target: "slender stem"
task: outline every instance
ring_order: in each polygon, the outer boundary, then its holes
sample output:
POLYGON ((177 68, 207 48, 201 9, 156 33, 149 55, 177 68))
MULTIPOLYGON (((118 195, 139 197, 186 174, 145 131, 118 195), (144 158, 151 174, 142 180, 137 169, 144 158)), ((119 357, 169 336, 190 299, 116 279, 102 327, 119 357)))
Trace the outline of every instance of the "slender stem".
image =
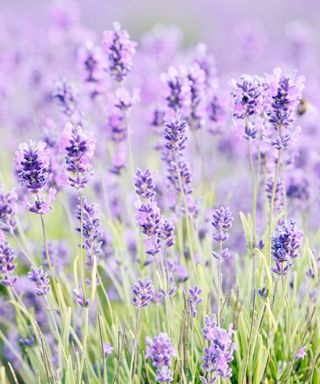
POLYGON ((219 327, 221 324, 221 308, 220 310, 221 305, 222 287, 222 256, 223 244, 221 240, 220 243, 220 256, 218 262, 218 284, 217 311, 217 323, 219 327))
POLYGON ((275 198, 277 184, 278 182, 281 165, 281 151, 279 148, 277 158, 277 163, 275 175, 272 192, 270 207, 269 226, 268 238, 269 248, 269 263, 271 266, 271 234, 272 230, 273 214, 275 198))
POLYGON ((253 235, 253 249, 256 245, 256 218, 257 198, 257 194, 256 181, 254 165, 253 158, 250 141, 248 141, 248 149, 250 164, 251 173, 252 181, 252 215, 253 235))
POLYGON ((87 345, 88 335, 89 315, 89 308, 84 308, 85 314, 85 320, 83 338, 83 344, 82 342, 83 347, 80 365, 79 380, 79 384, 82 384, 82 376, 84 367, 85 359, 87 352, 87 345))
POLYGON ((79 189, 80 212, 80 272, 81 280, 82 292, 84 300, 84 302, 86 298, 85 287, 85 269, 83 251, 83 197, 79 189))

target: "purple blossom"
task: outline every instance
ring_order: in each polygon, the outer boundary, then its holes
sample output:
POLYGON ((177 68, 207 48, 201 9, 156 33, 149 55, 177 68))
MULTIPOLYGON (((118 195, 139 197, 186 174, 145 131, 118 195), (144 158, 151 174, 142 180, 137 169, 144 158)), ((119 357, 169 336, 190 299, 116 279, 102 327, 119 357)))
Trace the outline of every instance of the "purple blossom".
MULTIPOLYGON (((284 189, 283 184, 281 179, 279 178, 277 181, 275 191, 273 203, 274 204, 274 208, 280 210, 283 208, 284 198, 284 189)), ((270 205, 271 203, 273 190, 274 184, 274 178, 270 176, 266 184, 266 195, 269 202, 270 205)))
MULTIPOLYGON (((81 216, 82 218, 82 228, 84 241, 83 248, 85 249, 87 256, 86 264, 89 266, 93 265, 94 258, 99 256, 101 253, 101 248, 103 236, 100 219, 99 215, 100 215, 97 205, 88 203, 86 198, 82 196, 82 211, 80 201, 77 207, 77 218, 81 226, 81 216)), ((81 231, 81 227, 77 227, 77 231, 81 231)))
POLYGON ((172 247, 174 244, 174 233, 175 229, 173 225, 168 220, 164 219, 162 219, 159 235, 161 238, 161 239, 165 241, 165 246, 168 247, 172 247))
POLYGON ((152 281, 149 279, 141 280, 143 279, 138 279, 137 283, 132 286, 132 303, 138 308, 140 308, 147 307, 152 300, 153 298, 153 288, 152 281))
POLYGON ((162 74, 161 79, 165 83, 167 87, 165 97, 166 102, 169 109, 175 112, 181 111, 183 112, 190 107, 191 99, 191 93, 189 79, 188 81, 186 70, 184 67, 179 68, 179 70, 171 66, 166 74, 162 74))
POLYGON ((66 125, 60 141, 61 148, 65 153, 66 170, 69 172, 68 180, 70 185, 77 189, 82 189, 88 184, 88 178, 92 173, 91 161, 95 150, 95 140, 92 134, 88 134, 84 133, 80 125, 75 126, 69 122, 66 125))
POLYGON ((85 46, 80 48, 78 53, 79 61, 83 75, 83 81, 89 85, 90 89, 90 96, 94 97, 100 94, 102 90, 101 87, 104 74, 104 65, 101 48, 95 45, 94 47, 92 43, 90 43, 85 46))
POLYGON ((166 122, 165 125, 164 136, 165 142, 165 146, 168 150, 174 152, 172 153, 177 153, 182 151, 185 147, 185 142, 187 141, 186 130, 187 123, 178 116, 177 118, 171 120, 166 122))
POLYGON ((142 171, 138 168, 137 170, 134 177, 134 183, 137 195, 138 195, 144 199, 152 200, 155 196, 156 195, 155 188, 150 170, 142 171))
POLYGON ((104 343, 103 345, 103 349, 104 357, 109 357, 107 356, 111 355, 112 351, 113 351, 113 347, 108 343, 104 343))
POLYGON ((89 298, 85 297, 84 293, 81 287, 79 290, 74 289, 73 291, 76 297, 76 301, 82 308, 86 308, 89 307, 90 303, 90 302, 89 298))
POLYGON ((204 300, 201 298, 202 290, 197 286, 194 287, 189 289, 189 295, 187 299, 187 302, 190 308, 191 314, 194 319, 197 315, 197 308, 201 303, 204 300))
POLYGON ((295 356, 296 359, 304 359, 307 354, 306 351, 306 346, 299 348, 295 356))
POLYGON ((293 265, 293 261, 298 255, 298 250, 300 247, 303 234, 296 226, 295 221, 291 220, 281 220, 278 224, 272 237, 271 250, 272 255, 275 262, 276 266, 272 268, 273 272, 280 275, 284 275, 292 269, 293 265))
POLYGON ((246 75, 243 75, 239 81, 232 80, 231 83, 232 88, 231 91, 232 100, 233 116, 237 119, 246 119, 255 114, 259 113, 259 109, 261 106, 261 93, 260 84, 258 78, 246 75))
POLYGON ((17 196, 15 191, 5 192, 3 187, 4 186, 0 185, 0 230, 5 231, 11 232, 15 230, 16 226, 16 222, 17 200, 17 196))
POLYGON ((0 230, 0 272, 1 278, 0 283, 7 287, 11 287, 16 283, 17 277, 12 275, 16 267, 14 260, 16 256, 13 250, 5 239, 3 234, 0 230))
POLYGON ((65 79, 60 79, 55 82, 55 88, 52 95, 53 98, 61 109, 64 114, 69 117, 73 115, 77 111, 78 103, 77 99, 75 95, 75 91, 72 85, 68 83, 65 79))
POLYGON ((288 147, 295 133, 295 132, 292 128, 292 124, 294 123, 297 109, 301 99, 304 86, 304 77, 301 76, 297 78, 294 74, 284 74, 279 68, 274 70, 273 74, 269 77, 269 105, 267 111, 268 120, 271 125, 271 130, 269 134, 271 144, 277 149, 285 148, 288 147))
POLYGON ((212 226, 214 227, 215 231, 213 237, 214 240, 218 242, 225 242, 228 238, 229 236, 228 232, 232 226, 233 218, 230 209, 227 207, 222 206, 218 209, 214 210, 214 211, 212 215, 212 226))
POLYGON ((113 22, 113 30, 105 31, 103 39, 103 50, 106 55, 107 62, 108 66, 108 72, 115 80, 120 82, 124 80, 127 76, 131 70, 133 65, 133 59, 135 52, 136 43, 130 40, 130 37, 127 31, 121 29, 121 25, 117 22, 113 22))
POLYGON ((233 353, 236 347, 236 346, 232 341, 233 329, 231 324, 228 331, 217 326, 216 322, 216 318, 215 314, 210 316, 206 316, 203 334, 204 339, 210 342, 209 346, 204 348, 203 361, 202 367, 205 373, 211 375, 214 373, 216 377, 226 378, 231 377, 232 373, 231 368, 228 366, 233 359, 233 353))
POLYGON ((120 143, 126 140, 128 135, 127 127, 125 122, 125 118, 123 114, 117 111, 116 111, 112 113, 111 113, 108 118, 108 128, 110 132, 111 139, 116 143, 120 143))
POLYGON ((35 287, 35 292, 37 296, 43 296, 48 294, 50 290, 50 283, 48 273, 44 271, 42 267, 40 266, 39 268, 32 266, 31 270, 28 273, 28 279, 34 283, 35 287))
POLYGON ((19 149, 16 153, 15 164, 16 173, 21 186, 33 194, 38 194, 47 184, 49 176, 49 152, 45 143, 41 142, 37 143, 30 142, 29 144, 25 143, 19 145, 19 149))
POLYGON ((205 103, 206 105, 205 80, 206 80, 205 73, 197 63, 194 63, 188 68, 187 77, 189 81, 190 91, 190 108, 189 123, 191 128, 195 130, 199 129, 203 127, 205 123, 205 103))
POLYGON ((152 340, 150 337, 146 337, 146 346, 147 344, 145 359, 152 358, 153 366, 157 368, 156 372, 157 376, 156 380, 160 383, 163 382, 170 382, 169 379, 172 381, 172 374, 169 368, 172 362, 172 358, 176 355, 175 351, 171 343, 170 339, 166 333, 161 333, 152 340))

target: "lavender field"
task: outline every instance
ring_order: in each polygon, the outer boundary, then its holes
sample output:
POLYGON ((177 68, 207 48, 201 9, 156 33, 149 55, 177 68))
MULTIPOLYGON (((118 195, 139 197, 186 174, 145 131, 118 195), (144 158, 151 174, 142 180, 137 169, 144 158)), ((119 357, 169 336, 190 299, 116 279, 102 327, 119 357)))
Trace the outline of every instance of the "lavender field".
POLYGON ((184 1, 171 2, 125 1, 40 1, 20 2, 0 1, 0 384, 135 384, 144 383, 219 384, 320 383, 320 310, 319 306, 320 272, 320 89, 318 1, 274 0, 259 6, 247 1, 184 1))

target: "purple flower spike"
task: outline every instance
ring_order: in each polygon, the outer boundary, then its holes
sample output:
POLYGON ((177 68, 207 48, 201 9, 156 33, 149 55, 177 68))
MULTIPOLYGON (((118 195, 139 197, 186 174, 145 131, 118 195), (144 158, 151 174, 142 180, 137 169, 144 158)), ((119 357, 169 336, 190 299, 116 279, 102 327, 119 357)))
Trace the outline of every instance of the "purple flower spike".
POLYGON ((232 341, 233 329, 231 324, 228 331, 217 326, 216 321, 216 315, 211 316, 206 316, 205 321, 205 325, 203 329, 203 335, 204 339, 210 342, 210 346, 204 348, 203 362, 202 367, 204 371, 210 375, 215 374, 215 377, 227 378, 232 376, 232 372, 229 366, 230 363, 233 359, 233 353, 236 347, 236 346, 232 341))
POLYGON ((197 308, 201 303, 203 300, 201 297, 202 290, 199 287, 195 286, 194 288, 190 288, 189 291, 189 297, 187 298, 187 302, 190 308, 191 314, 194 319, 197 315, 197 308))
POLYGON ((117 22, 113 22, 113 30, 105 31, 103 41, 103 49, 107 57, 108 67, 107 69, 109 73, 115 80, 120 82, 124 80, 127 76, 131 70, 133 65, 133 58, 135 54, 135 48, 137 44, 129 39, 130 37, 127 31, 121 29, 121 25, 117 22))
POLYGON ((186 130, 187 123, 179 117, 165 123, 164 140, 165 138, 165 147, 169 150, 176 153, 181 152, 185 147, 185 142, 187 141, 186 130))
POLYGON ((75 91, 71 84, 70 84, 64 79, 60 79, 55 82, 55 88, 52 96, 55 101, 65 115, 69 117, 73 115, 76 111, 78 107, 78 102, 75 95, 75 91))
POLYGON ((68 180, 70 185, 71 186, 77 189, 82 189, 88 184, 88 178, 92 173, 91 161, 95 150, 95 140, 92 134, 84 134, 81 125, 75 126, 70 122, 66 124, 61 140, 60 144, 65 153, 66 168, 69 174, 68 180))
POLYGON ((45 143, 41 142, 37 143, 30 142, 29 144, 25 143, 19 145, 19 149, 16 153, 15 163, 16 167, 15 167, 18 180, 21 186, 34 194, 38 194, 47 184, 49 177, 49 152, 45 143))
POLYGON ((132 303, 138 308, 140 308, 147 307, 152 300, 153 298, 153 294, 154 294, 152 282, 149 278, 144 280, 138 279, 137 283, 132 286, 132 303))
POLYGON ((228 238, 228 232, 232 226, 233 218, 230 209, 226 207, 221 206, 218 210, 217 208, 213 213, 212 218, 212 226, 214 227, 215 231, 214 235, 213 237, 215 241, 220 242, 225 242, 228 238))
POLYGON ((16 217, 15 219, 17 208, 17 194, 13 191, 9 192, 5 192, 2 185, 0 185, 0 230, 10 232, 15 230, 16 226, 16 217))
POLYGON ((35 291, 36 295, 41 296, 47 295, 49 293, 50 289, 50 283, 48 275, 48 273, 44 271, 42 267, 37 268, 33 266, 29 272, 28 275, 28 279, 34 283, 35 285, 35 291))
POLYGON ((298 255, 298 250, 300 247, 303 234, 297 227, 294 220, 281 220, 277 226, 273 235, 272 239, 271 250, 273 258, 276 264, 276 266, 272 268, 273 272, 279 275, 285 275, 292 269, 293 265, 293 261, 298 255))
POLYGON ((0 232, 0 274, 2 278, 1 277, 0 283, 8 287, 10 287, 14 285, 17 279, 17 277, 12 275, 16 267, 15 263, 14 262, 15 257, 16 257, 14 252, 5 239, 3 234, 4 233, 0 232))
MULTIPOLYGON (((83 209, 81 214, 81 210, 80 201, 77 207, 77 218, 80 224, 81 220, 81 216, 82 214, 83 235, 84 241, 83 248, 85 249, 87 256, 86 263, 90 268, 93 264, 94 257, 98 257, 101 253, 101 248, 103 236, 99 214, 98 208, 96 204, 89 204, 86 198, 82 196, 82 205, 83 209)), ((76 230, 80 232, 80 226, 76 230)))
POLYGON ((151 173, 148 169, 144 172, 139 169, 137 169, 137 170, 134 177, 134 183, 136 190, 137 195, 138 195, 145 199, 152 200, 155 196, 156 195, 155 190, 155 185, 154 185, 151 173))
POLYGON ((172 381, 172 373, 169 368, 171 364, 173 358, 176 354, 174 349, 171 343, 170 339, 166 333, 161 333, 152 340, 149 336, 146 339, 146 343, 147 345, 145 359, 152 358, 153 366, 157 368, 156 375, 156 381, 160 383, 172 381))

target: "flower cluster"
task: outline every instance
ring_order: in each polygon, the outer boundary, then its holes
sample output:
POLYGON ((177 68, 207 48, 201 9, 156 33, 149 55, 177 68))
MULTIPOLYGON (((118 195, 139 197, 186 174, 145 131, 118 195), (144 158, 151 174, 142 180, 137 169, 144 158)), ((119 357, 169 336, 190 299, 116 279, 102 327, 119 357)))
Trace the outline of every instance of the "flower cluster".
POLYGON ((133 59, 135 52, 136 43, 130 40, 130 37, 127 31, 121 29, 121 25, 116 22, 113 25, 113 30, 105 31, 103 39, 103 50, 106 55, 108 67, 108 72, 116 81, 120 82, 124 80, 132 69, 133 59))
POLYGON ((91 134, 84 133, 80 125, 75 126, 70 122, 66 124, 60 143, 62 149, 65 153, 65 157, 66 169, 69 175, 68 177, 69 185, 79 190, 86 187, 88 182, 88 178, 92 173, 91 161, 95 150, 95 140, 91 134))
POLYGON ((165 383, 172 382, 173 379, 171 370, 169 368, 171 364, 172 360, 176 353, 171 343, 170 339, 166 333, 161 333, 153 339, 146 337, 146 346, 147 344, 145 359, 150 358, 153 362, 153 366, 157 368, 156 373, 156 381, 160 383, 165 383))
POLYGON ((103 66, 104 66, 102 54, 100 47, 94 46, 90 43, 85 46, 80 48, 78 53, 80 66, 83 73, 83 81, 88 84, 90 95, 93 98, 100 94, 102 91, 102 84, 104 73, 103 66))
POLYGON ((61 109, 64 114, 68 117, 72 116, 76 112, 78 108, 78 101, 75 94, 75 91, 72 85, 65 80, 67 79, 60 79, 55 82, 55 88, 52 95, 53 98, 61 109))
POLYGON ((273 272, 279 275, 285 275, 292 269, 293 265, 293 261, 298 255, 298 250, 300 247, 303 234, 296 226, 295 221, 291 220, 281 220, 278 224, 272 237, 271 250, 272 256, 276 264, 276 266, 272 268, 273 272))
POLYGON ((170 67, 167 73, 161 76, 162 81, 166 84, 167 89, 166 90, 165 98, 167 105, 168 109, 176 112, 184 112, 189 110, 191 102, 191 98, 190 83, 187 74, 186 68, 183 67, 178 70, 174 67, 170 67))
POLYGON ((37 143, 30 142, 29 144, 26 143, 20 144, 18 151, 16 153, 16 158, 15 162, 16 168, 16 172, 20 185, 24 188, 30 192, 34 194, 38 194, 44 188, 48 181, 49 175, 48 169, 49 165, 49 153, 47 149, 46 144, 41 142, 37 143))
POLYGON ((231 377, 231 369, 229 365, 233 358, 233 353, 236 347, 232 341, 233 329, 231 324, 228 331, 217 326, 216 317, 213 313, 213 315, 205 317, 205 324, 203 330, 203 338, 210 343, 209 346, 204 348, 203 361, 202 367, 204 371, 208 376, 209 380, 202 378, 202 383, 210 384, 214 382, 218 377, 223 378, 231 377), (211 379, 213 374, 215 376, 211 379))
POLYGON ((17 196, 15 191, 5 192, 3 187, 4 186, 0 185, 0 230, 5 231, 11 232, 15 230, 16 226, 16 220, 17 200, 17 196))
POLYGON ((270 94, 269 99, 269 104, 267 112, 268 120, 273 128, 274 132, 271 139, 271 144, 278 149, 289 147, 288 146, 292 140, 294 132, 292 128, 292 125, 295 120, 296 112, 301 99, 304 86, 304 77, 300 76, 296 78, 295 74, 284 74, 279 68, 274 70, 273 74, 269 77, 269 90, 270 94))
POLYGON ((220 243, 220 253, 213 252, 213 256, 218 259, 225 260, 230 256, 228 248, 222 248, 222 244, 228 240, 229 236, 228 231, 232 228, 233 217, 231 212, 228 207, 221 206, 220 208, 214 210, 212 217, 212 225, 214 229, 213 237, 214 241, 220 243))
POLYGON ((138 279, 137 283, 132 286, 132 303, 138 308, 142 308, 148 306, 151 301, 152 301, 154 292, 153 289, 152 281, 149 279, 141 280, 143 279, 138 279))
POLYGON ((4 233, 0 232, 0 270, 1 278, 0 283, 8 287, 12 286, 16 283, 17 277, 12 275, 16 267, 14 260, 16 256, 13 250, 5 239, 3 234, 4 233))
POLYGON ((48 294, 50 290, 50 283, 48 273, 44 271, 42 267, 37 268, 33 266, 29 272, 28 273, 28 279, 34 283, 35 287, 35 294, 38 296, 44 296, 48 294))
POLYGON ((187 302, 190 308, 191 314, 194 319, 197 315, 197 308, 201 303, 203 300, 201 297, 202 290, 197 286, 194 287, 189 289, 189 295, 187 298, 187 302))
POLYGON ((152 178, 151 172, 148 170, 144 171, 144 172, 138 169, 135 174, 134 178, 134 182, 137 195, 141 197, 144 201, 136 201, 136 216, 137 222, 146 238, 144 242, 146 254, 149 255, 157 255, 161 250, 163 240, 165 247, 171 247, 174 243, 174 227, 169 221, 161 216, 160 210, 155 199, 156 194, 155 189, 155 185, 152 178))
POLYGON ((101 253, 101 248, 103 237, 99 215, 98 208, 96 204, 90 204, 85 197, 81 197, 82 203, 80 200, 77 210, 77 218, 79 222, 80 227, 76 228, 79 233, 81 231, 81 224, 84 240, 83 248, 85 249, 87 257, 86 264, 91 267, 94 261, 94 258, 99 256, 101 253))

